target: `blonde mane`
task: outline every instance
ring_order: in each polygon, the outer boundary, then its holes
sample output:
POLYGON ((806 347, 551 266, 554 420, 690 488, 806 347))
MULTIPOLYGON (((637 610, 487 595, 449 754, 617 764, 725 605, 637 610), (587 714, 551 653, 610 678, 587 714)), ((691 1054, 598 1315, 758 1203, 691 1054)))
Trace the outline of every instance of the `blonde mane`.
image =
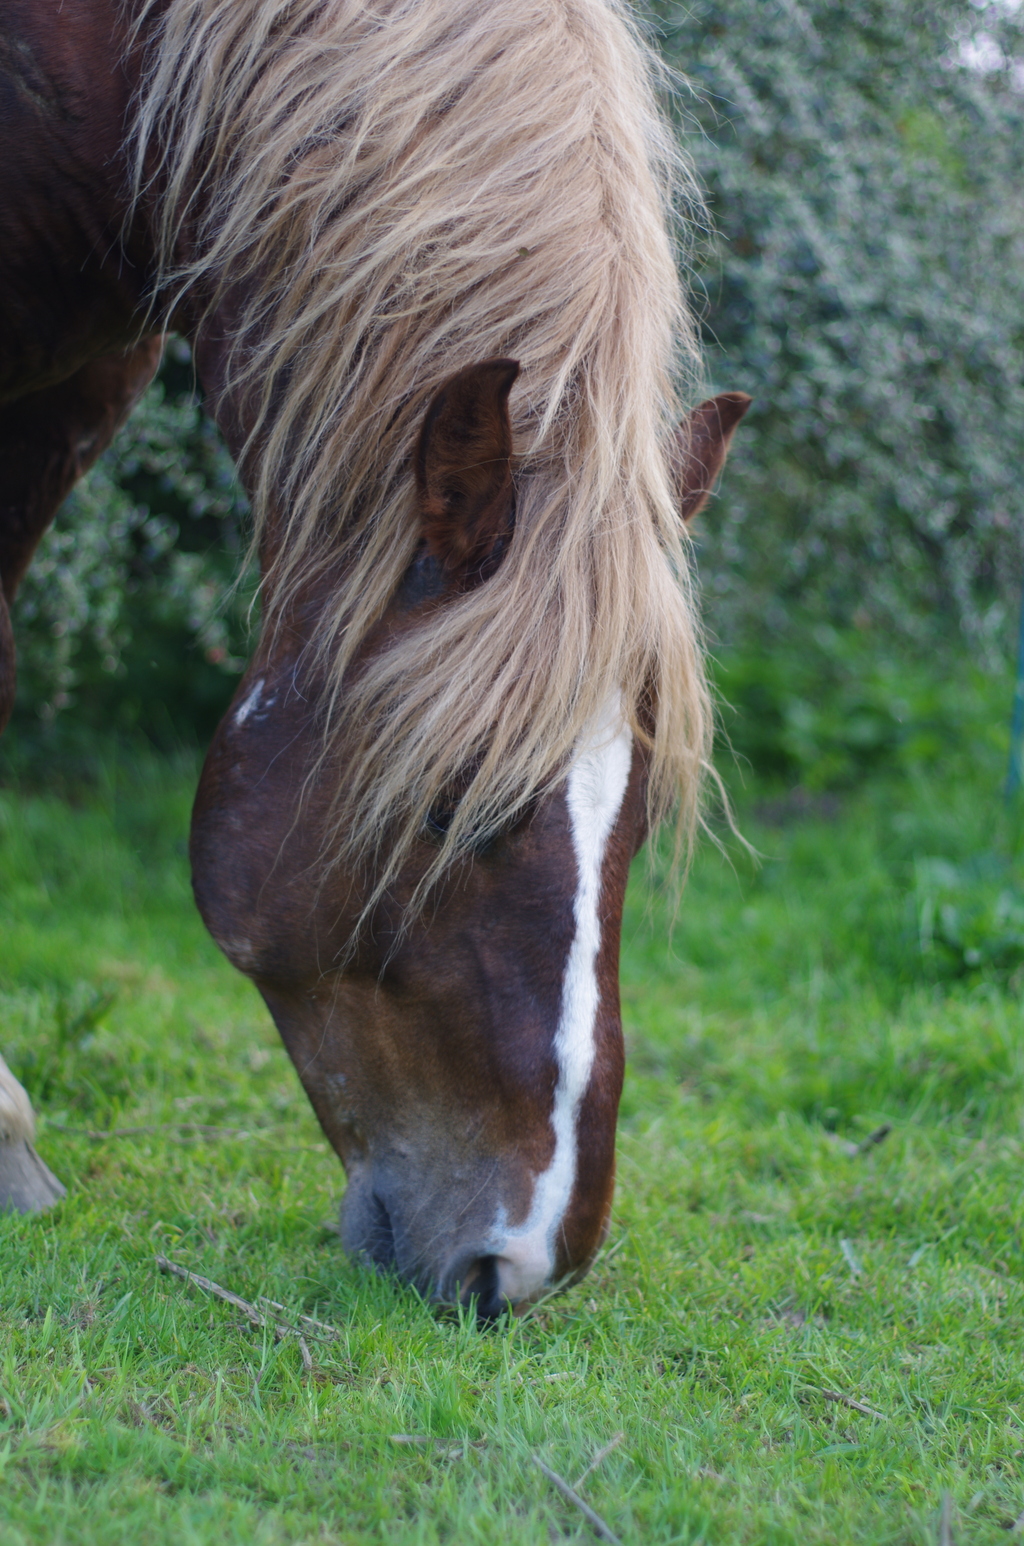
POLYGON ((375 897, 395 878, 432 807, 457 785, 462 797, 427 882, 561 778, 580 736, 617 692, 638 736, 645 703, 657 702, 649 797, 652 822, 675 806, 684 843, 695 822, 712 727, 684 537, 670 488, 664 444, 678 417, 674 379, 696 380, 699 356, 669 237, 671 188, 699 204, 655 99, 658 65, 619 0, 174 0, 149 3, 137 23, 147 63, 135 124, 136 195, 158 225, 161 303, 171 309, 185 293, 208 312, 230 295, 245 297, 231 351, 231 378, 256 413, 247 462, 258 543, 272 533, 275 555, 264 585, 267 627, 324 574, 340 576, 315 644, 329 687, 325 746, 344 745, 347 778, 335 801, 332 852, 376 876, 375 897), (500 354, 523 364, 510 404, 515 434, 516 531, 497 575, 353 667, 353 656, 392 598, 417 546, 410 456, 427 403, 457 368, 500 354))

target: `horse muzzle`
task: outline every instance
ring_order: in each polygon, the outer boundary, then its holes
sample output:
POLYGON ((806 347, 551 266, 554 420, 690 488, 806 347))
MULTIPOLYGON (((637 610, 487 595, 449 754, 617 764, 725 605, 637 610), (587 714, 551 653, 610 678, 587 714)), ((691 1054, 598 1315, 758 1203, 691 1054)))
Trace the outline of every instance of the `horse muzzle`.
POLYGON ((503 1227, 503 1207, 488 1206, 478 1187, 460 1207, 459 1188, 453 1186, 440 1195, 410 1195, 393 1180, 368 1166, 352 1170, 342 1209, 342 1240, 347 1252, 407 1281, 426 1297, 443 1304, 475 1305, 478 1318, 488 1321, 509 1310, 520 1310, 551 1288, 566 1268, 555 1262, 555 1252, 536 1231, 524 1234, 503 1227))

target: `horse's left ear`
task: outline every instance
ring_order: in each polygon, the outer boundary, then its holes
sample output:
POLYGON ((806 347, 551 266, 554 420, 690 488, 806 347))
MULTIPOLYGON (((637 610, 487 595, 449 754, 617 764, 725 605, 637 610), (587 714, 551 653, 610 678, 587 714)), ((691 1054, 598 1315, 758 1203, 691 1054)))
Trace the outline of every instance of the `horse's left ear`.
POLYGON ((733 434, 752 402, 752 398, 743 392, 729 392, 706 400, 690 413, 677 432, 671 454, 678 505, 683 521, 688 522, 704 508, 725 462, 733 434))
POLYGON ((462 369, 439 390, 426 412, 415 455, 415 473, 422 532, 429 551, 448 573, 466 583, 486 576, 491 564, 495 565, 513 528, 514 498, 511 468, 512 434, 507 398, 521 367, 515 360, 498 357, 462 369))

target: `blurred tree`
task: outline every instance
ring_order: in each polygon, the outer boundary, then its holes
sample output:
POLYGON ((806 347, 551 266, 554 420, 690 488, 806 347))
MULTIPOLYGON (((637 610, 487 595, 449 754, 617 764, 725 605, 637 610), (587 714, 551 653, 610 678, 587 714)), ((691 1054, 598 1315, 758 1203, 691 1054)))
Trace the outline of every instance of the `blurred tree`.
POLYGON ((218 432, 201 411, 187 344, 171 338, 159 376, 109 450, 72 493, 40 547, 16 601, 15 618, 19 655, 19 693, 14 728, 24 736, 74 702, 76 722, 90 730, 141 731, 160 744, 209 735, 230 697, 247 654, 249 585, 235 586, 245 549, 246 502, 218 432))
POLYGON ((710 362, 716 385, 752 392, 756 404, 736 441, 724 494, 697 534, 712 626, 726 644, 807 633, 809 622, 894 628, 931 646, 942 637, 993 663, 1011 650, 1024 560, 1024 172, 1024 14, 1004 0, 698 0, 694 5, 655 4, 652 9, 666 56, 693 84, 679 99, 686 141, 708 191, 714 230, 702 270, 710 362))

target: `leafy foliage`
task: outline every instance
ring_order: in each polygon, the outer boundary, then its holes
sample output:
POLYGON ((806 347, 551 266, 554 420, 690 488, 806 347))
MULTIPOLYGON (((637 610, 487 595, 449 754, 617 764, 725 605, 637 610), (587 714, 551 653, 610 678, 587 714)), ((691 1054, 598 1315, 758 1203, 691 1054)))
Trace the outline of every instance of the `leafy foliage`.
POLYGON ((821 621, 809 625, 797 649, 788 641, 749 640, 723 653, 714 665, 722 703, 723 740, 764 780, 775 780, 813 792, 852 786, 883 767, 911 776, 949 761, 957 747, 983 745, 1004 767, 1008 748, 1006 726, 1012 694, 1011 681, 965 662, 945 674, 936 671, 934 663, 881 647, 869 629, 837 629, 821 621))
MULTIPOLYGON (((117 998, 117 989, 80 982, 71 992, 58 989, 44 1000, 40 995, 33 996, 30 1013, 26 1015, 32 1029, 28 1035, 23 1028, 20 1046, 19 1077, 35 1106, 62 1100, 77 1111, 106 1105, 110 1092, 106 1069, 97 1064, 95 1031, 117 998)), ((122 1078, 123 1094, 127 1094, 131 1085, 122 1078)))
POLYGON ((923 858, 917 864, 918 927, 922 960, 953 975, 966 975, 982 971, 1013 973, 1024 961, 1024 878, 996 855, 982 854, 957 867, 943 858, 923 858))
POLYGON ((159 739, 210 731, 243 666, 248 631, 246 590, 233 589, 245 545, 246 502, 216 427, 204 416, 195 390, 188 347, 172 339, 159 377, 110 448, 72 493, 44 539, 17 599, 14 615, 19 649, 19 729, 49 720, 74 700, 77 720, 92 726, 140 729, 159 739))
POLYGON ((722 386, 750 391, 756 403, 737 440, 720 505, 704 525, 702 564, 714 627, 726 641, 798 635, 814 622, 879 624, 931 645, 966 634, 976 655, 990 660, 1009 649, 1024 560, 1024 490, 1017 465, 1024 432, 1024 21, 1007 4, 963 0, 698 0, 697 5, 655 5, 666 53, 695 86, 686 106, 688 144, 707 187, 717 234, 703 269, 713 373, 722 386))

